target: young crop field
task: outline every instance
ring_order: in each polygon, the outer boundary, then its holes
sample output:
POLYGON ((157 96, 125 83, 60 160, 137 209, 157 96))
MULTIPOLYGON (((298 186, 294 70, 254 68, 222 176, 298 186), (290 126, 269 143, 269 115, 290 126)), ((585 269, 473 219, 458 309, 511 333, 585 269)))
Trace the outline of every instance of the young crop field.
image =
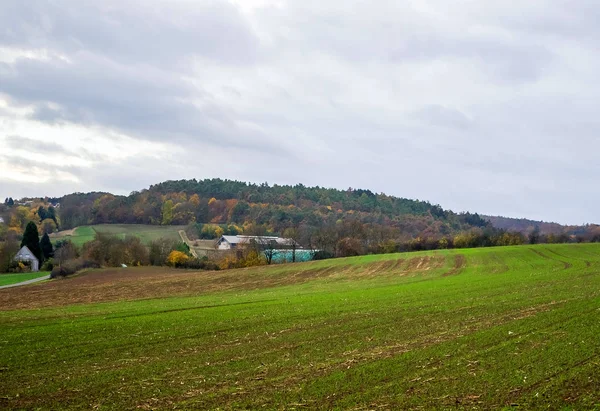
POLYGON ((82 226, 75 229, 64 232, 60 232, 52 236, 52 242, 69 238, 75 245, 80 246, 89 241, 94 239, 96 232, 111 234, 123 238, 129 235, 139 237, 144 244, 148 244, 154 240, 164 238, 180 241, 179 230, 185 230, 185 226, 162 226, 134 224, 103 224, 91 226, 82 226))
POLYGON ((600 407, 600 244, 571 245, 543 245, 370 256, 214 272, 179 271, 163 268, 108 269, 87 272, 71 278, 0 291, 0 409, 344 409, 363 410, 386 409, 591 409, 600 407))

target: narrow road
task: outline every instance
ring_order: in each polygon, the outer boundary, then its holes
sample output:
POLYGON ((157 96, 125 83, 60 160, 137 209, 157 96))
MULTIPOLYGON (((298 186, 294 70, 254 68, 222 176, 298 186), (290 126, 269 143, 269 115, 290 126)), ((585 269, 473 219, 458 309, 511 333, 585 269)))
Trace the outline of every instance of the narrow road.
POLYGON ((190 253, 193 254, 191 255, 197 259, 199 258, 196 252, 193 247, 193 245, 189 239, 185 231, 183 230, 179 230, 178 232, 183 242, 187 244, 190 249, 190 253))
POLYGON ((26 285, 34 283, 41 281, 50 279, 50 275, 46 275, 46 276, 41 277, 22 282, 3 286, 0 286, 0 289, 9 288, 26 285))

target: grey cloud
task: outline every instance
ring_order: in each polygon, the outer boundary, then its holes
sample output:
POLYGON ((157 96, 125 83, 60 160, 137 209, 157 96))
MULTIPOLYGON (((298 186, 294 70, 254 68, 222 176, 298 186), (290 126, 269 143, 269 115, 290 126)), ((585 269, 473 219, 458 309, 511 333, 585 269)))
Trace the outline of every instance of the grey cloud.
POLYGON ((173 66, 192 56, 196 55, 231 64, 252 63, 258 58, 260 45, 245 19, 235 7, 226 2, 218 1, 202 1, 190 3, 179 1, 126 1, 104 0, 100 2, 92 1, 62 0, 50 2, 43 0, 8 0, 2 4, 4 12, 0 13, 0 25, 5 29, 0 32, 0 42, 12 46, 35 48, 47 48, 69 54, 85 51, 118 58, 119 60, 136 63, 146 62, 156 65, 173 66))
POLYGON ((464 130, 470 126, 472 122, 464 113, 459 110, 438 105, 429 105, 418 110, 415 114, 417 118, 421 120, 426 124, 437 126, 455 128, 464 130))
MULTIPOLYGON (((215 103, 211 95, 193 86, 180 76, 147 66, 125 66, 88 54, 81 54, 73 64, 60 60, 44 61, 22 58, 11 64, 3 64, 4 70, 0 70, 0 91, 9 95, 16 103, 35 106, 32 119, 52 123, 63 121, 86 125, 100 125, 121 130, 138 138, 161 141, 166 139, 185 144, 227 144, 251 150, 256 148, 253 142, 259 139, 268 140, 256 131, 240 130, 231 111, 215 103), (54 103, 59 108, 52 108, 48 103, 54 103), (202 107, 198 107, 197 101, 202 102, 202 107)), ((274 152, 285 154, 283 149, 274 144, 268 148, 274 152)))
POLYGON ((482 65, 488 73, 496 79, 512 82, 532 81, 538 78, 545 67, 552 62, 554 57, 551 51, 543 46, 535 44, 526 44, 522 40, 514 39, 509 41, 493 36, 477 34, 466 35, 462 33, 449 33, 439 32, 439 33, 416 36, 409 36, 399 40, 400 45, 390 50, 390 60, 394 62, 417 59, 436 59, 454 57, 470 59, 482 65))
MULTIPOLYGON (((480 22, 471 21, 463 26, 449 25, 443 20, 422 12, 413 3, 384 1, 374 4, 366 2, 349 2, 343 9, 331 7, 326 3, 322 6, 316 6, 314 2, 292 1, 290 7, 272 11, 271 19, 277 19, 287 26, 285 34, 277 37, 276 47, 282 52, 290 48, 297 48, 308 51, 319 50, 348 59, 352 64, 359 65, 375 62, 398 64, 452 58, 468 59, 467 64, 481 65, 487 74, 497 82, 528 82, 536 80, 555 57, 551 49, 536 39, 524 37, 511 37, 490 31, 482 33, 480 22)), ((437 2, 426 2, 435 7, 442 5, 437 2)))
POLYGON ((49 154, 55 154, 59 153, 62 154, 71 152, 68 149, 60 145, 50 141, 42 141, 20 136, 10 135, 12 136, 8 136, 4 139, 9 147, 14 148, 24 148, 30 151, 49 154))

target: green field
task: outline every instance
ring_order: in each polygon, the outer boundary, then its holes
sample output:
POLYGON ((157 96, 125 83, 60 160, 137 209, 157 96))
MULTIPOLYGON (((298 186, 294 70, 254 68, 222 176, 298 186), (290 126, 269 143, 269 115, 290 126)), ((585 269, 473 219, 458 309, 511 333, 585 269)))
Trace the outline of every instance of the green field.
POLYGON ((10 285, 30 280, 37 278, 43 277, 49 274, 49 272, 36 272, 32 273, 7 274, 0 274, 0 286, 10 285))
POLYGON ((209 273, 178 272, 135 283, 113 280, 122 276, 143 274, 144 268, 86 274, 76 278, 20 289, 20 296, 0 292, 0 408, 55 409, 431 409, 589 409, 600 408, 600 244, 545 245, 370 256, 209 273), (91 303, 68 304, 74 297, 91 303), (101 285, 102 274, 112 279, 101 285))
POLYGON ((117 236, 123 238, 129 235, 139 237, 143 243, 148 244, 152 241, 160 238, 164 238, 181 241, 178 231, 185 230, 186 226, 164 226, 148 225, 126 224, 100 224, 102 225, 82 226, 74 229, 73 233, 58 233, 52 237, 52 242, 69 238, 76 246, 81 246, 85 243, 93 240, 95 236, 96 232, 112 234, 117 236))

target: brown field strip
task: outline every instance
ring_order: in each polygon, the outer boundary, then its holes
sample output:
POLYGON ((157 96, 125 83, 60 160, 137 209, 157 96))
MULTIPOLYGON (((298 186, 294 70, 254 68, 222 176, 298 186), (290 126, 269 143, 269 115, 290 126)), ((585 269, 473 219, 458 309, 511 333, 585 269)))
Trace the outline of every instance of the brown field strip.
POLYGON ((54 280, 45 283, 5 290, 0 290, 0 310, 35 308, 127 300, 197 295, 216 292, 252 290, 262 288, 283 286, 327 279, 335 280, 344 279, 367 279, 386 276, 403 276, 442 267, 445 260, 442 256, 432 257, 427 256, 410 259, 407 264, 404 259, 393 259, 354 265, 331 266, 323 268, 313 268, 311 263, 299 265, 260 267, 221 271, 190 271, 159 267, 113 268, 89 271, 70 278, 54 280))

